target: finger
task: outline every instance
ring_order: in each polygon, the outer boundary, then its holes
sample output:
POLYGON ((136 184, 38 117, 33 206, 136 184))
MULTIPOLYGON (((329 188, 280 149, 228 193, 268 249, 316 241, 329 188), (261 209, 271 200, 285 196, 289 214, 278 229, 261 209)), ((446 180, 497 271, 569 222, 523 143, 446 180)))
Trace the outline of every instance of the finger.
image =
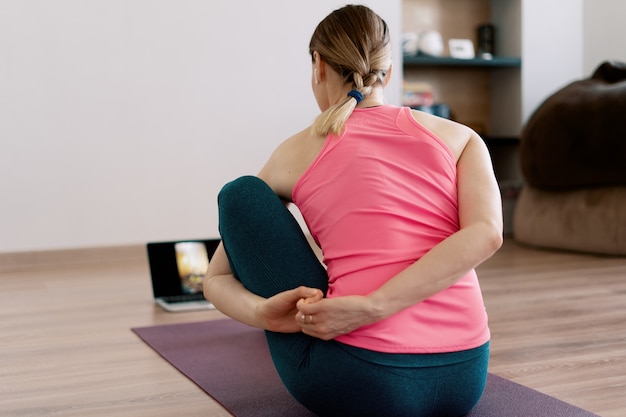
POLYGON ((295 303, 306 296, 306 291, 303 291, 301 287, 299 287, 294 289, 283 291, 285 292, 280 293, 285 300, 290 302, 295 303))
POLYGON ((299 312, 296 315, 296 321, 303 325, 310 325, 314 324, 314 316, 311 314, 306 314, 299 312))
POLYGON ((296 308, 301 312, 305 314, 315 314, 319 312, 321 308, 319 304, 321 299, 313 301, 306 299, 300 299, 296 304, 296 308))
POLYGON ((324 293, 319 289, 315 289, 313 293, 313 296, 308 298, 308 300, 315 302, 323 299, 324 297, 324 293))
POLYGON ((301 296, 300 298, 306 301, 307 302, 314 302, 318 301, 323 298, 323 292, 320 290, 315 288, 305 287, 299 287, 298 289, 301 296))
POLYGON ((307 324, 307 315, 298 311, 298 313, 296 315, 296 321, 301 324, 307 324))
POLYGON ((295 288, 296 292, 297 291, 301 294, 302 298, 316 298, 320 296, 321 295, 323 295, 321 290, 317 288, 302 286, 295 288))

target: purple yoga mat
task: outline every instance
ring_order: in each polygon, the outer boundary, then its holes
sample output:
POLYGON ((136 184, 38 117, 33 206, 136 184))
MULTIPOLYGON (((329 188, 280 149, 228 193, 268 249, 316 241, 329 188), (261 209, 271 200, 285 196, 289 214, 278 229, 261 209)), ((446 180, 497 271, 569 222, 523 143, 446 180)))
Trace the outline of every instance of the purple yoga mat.
MULTIPOLYGON (((237 417, 315 417, 312 413, 295 401, 283 386, 272 364, 263 332, 229 319, 138 328, 132 329, 140 338, 166 360, 237 417)), ((534 390, 489 373, 486 389, 480 401, 466 417, 599 417, 594 414, 534 390)))

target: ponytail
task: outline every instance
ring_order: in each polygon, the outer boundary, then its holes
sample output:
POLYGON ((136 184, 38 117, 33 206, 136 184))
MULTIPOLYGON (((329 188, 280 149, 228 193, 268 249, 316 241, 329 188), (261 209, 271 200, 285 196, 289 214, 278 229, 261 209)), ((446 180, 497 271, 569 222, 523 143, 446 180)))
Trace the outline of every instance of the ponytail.
POLYGON ((346 122, 358 104, 363 99, 363 95, 357 90, 351 90, 345 99, 337 104, 329 108, 320 115, 315 121, 313 125, 314 134, 315 133, 321 136, 326 136, 329 134, 338 135, 342 133, 346 122))

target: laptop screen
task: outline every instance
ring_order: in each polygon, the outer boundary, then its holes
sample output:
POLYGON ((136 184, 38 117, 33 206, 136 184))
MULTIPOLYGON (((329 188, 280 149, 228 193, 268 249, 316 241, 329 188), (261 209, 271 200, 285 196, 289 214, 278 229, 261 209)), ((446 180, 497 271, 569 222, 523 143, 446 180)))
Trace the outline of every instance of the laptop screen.
POLYGON ((204 239, 161 242, 153 242, 146 244, 154 297, 168 297, 189 294, 202 293, 202 281, 212 256, 220 242, 220 239, 204 239))

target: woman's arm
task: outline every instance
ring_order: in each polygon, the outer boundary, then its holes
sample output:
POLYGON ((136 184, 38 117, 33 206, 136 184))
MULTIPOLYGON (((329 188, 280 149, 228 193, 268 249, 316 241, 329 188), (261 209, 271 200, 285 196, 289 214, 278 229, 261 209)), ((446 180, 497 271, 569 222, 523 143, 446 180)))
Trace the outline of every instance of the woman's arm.
POLYGON ((220 243, 210 261, 209 266, 203 282, 203 290, 205 297, 213 303, 219 311, 239 321, 252 326, 263 328, 263 324, 256 316, 256 310, 258 305, 264 299, 246 290, 243 286, 234 276, 232 272, 222 243, 220 243))
POLYGON ((374 309, 386 317, 427 298, 450 286, 472 269, 493 255, 502 244, 502 211, 500 191, 494 175, 489 154, 483 140, 477 135, 473 133, 457 162, 459 218, 460 230, 443 241, 427 253, 417 262, 380 288, 371 298, 374 309))
MULTIPOLYGON (((254 327, 280 332, 297 332, 301 330, 295 319, 297 311, 296 304, 299 300, 304 299, 315 301, 322 298, 322 292, 317 289, 302 287, 280 293, 267 299, 254 294, 246 289, 233 275, 222 242, 212 257, 203 285, 204 295, 223 313, 234 319, 254 327)), ((314 155, 307 149, 306 158, 301 157, 303 153, 299 148, 303 137, 308 138, 308 128, 282 143, 272 154, 260 172, 258 176, 268 184, 276 194, 286 201, 290 201, 293 185, 310 162, 314 155)))
POLYGON ((325 339, 330 339, 353 330, 364 325, 379 321, 428 298, 453 284, 468 272, 490 257, 502 245, 502 220, 501 199, 498 185, 495 179, 489 154, 483 141, 479 136, 472 132, 457 161, 459 214, 460 230, 441 242, 416 262, 391 279, 369 296, 353 296, 322 300, 316 303, 298 303, 300 314, 313 315, 315 325, 303 324, 303 332, 325 339))

